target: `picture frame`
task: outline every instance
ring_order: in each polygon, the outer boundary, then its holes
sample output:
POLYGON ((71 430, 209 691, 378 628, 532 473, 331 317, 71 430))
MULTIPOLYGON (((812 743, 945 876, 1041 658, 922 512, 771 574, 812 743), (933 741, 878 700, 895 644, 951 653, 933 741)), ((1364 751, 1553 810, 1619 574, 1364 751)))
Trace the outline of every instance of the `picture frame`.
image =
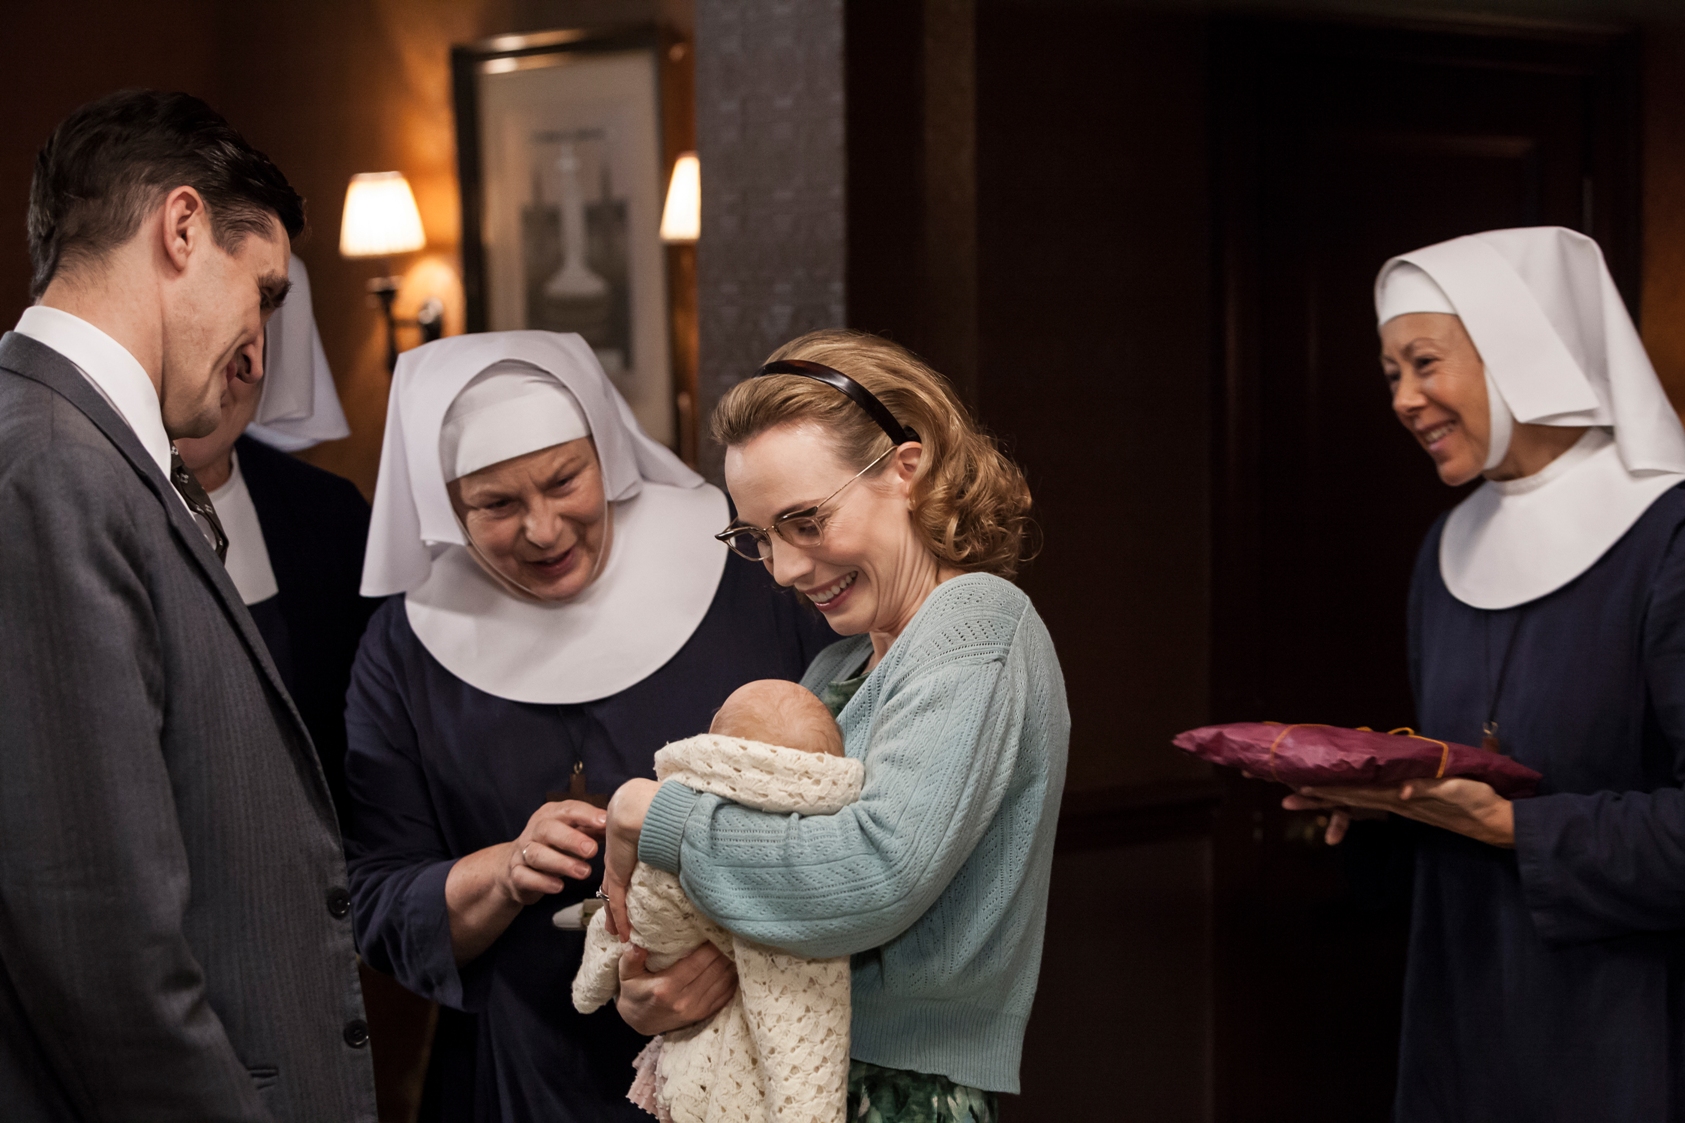
POLYGON ((528 329, 577 332, 586 338, 647 434, 671 447, 681 442, 673 366, 672 312, 667 255, 658 233, 670 161, 664 134, 670 96, 663 72, 673 36, 654 24, 498 36, 451 50, 462 220, 461 247, 467 326, 469 332, 528 329))

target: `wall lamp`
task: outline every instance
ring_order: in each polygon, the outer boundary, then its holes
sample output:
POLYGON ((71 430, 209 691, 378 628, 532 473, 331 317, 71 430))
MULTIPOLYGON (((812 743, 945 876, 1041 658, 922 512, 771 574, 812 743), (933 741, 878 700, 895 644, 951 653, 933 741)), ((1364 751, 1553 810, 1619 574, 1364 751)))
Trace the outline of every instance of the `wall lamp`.
POLYGON ((690 244, 698 241, 700 226, 700 178, 698 157, 695 152, 685 152, 676 159, 670 181, 660 227, 660 239, 667 244, 690 244))
POLYGON ((697 153, 684 151, 675 160, 662 213, 659 235, 667 247, 667 256, 675 387, 675 407, 680 457, 693 466, 698 462, 700 437, 698 371, 699 334, 696 247, 700 231, 700 174, 697 153))
MULTIPOLYGON (((347 258, 385 258, 422 249, 427 242, 413 193, 403 173, 391 171, 356 174, 351 178, 345 198, 340 239, 340 254, 347 258)), ((415 319, 400 321, 394 318, 393 305, 401 280, 390 273, 390 266, 383 261, 383 270, 388 274, 371 279, 367 286, 382 308, 387 334, 387 370, 395 370, 397 354, 396 329, 399 324, 419 327, 424 344, 440 338, 443 330, 443 302, 432 296, 422 304, 415 319)))

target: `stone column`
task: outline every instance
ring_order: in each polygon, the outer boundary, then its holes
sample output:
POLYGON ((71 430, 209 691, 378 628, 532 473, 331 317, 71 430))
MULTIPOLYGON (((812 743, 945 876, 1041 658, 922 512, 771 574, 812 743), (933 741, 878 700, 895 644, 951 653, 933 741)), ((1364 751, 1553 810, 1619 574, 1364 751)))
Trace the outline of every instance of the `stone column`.
MULTIPOLYGON (((776 346, 806 331, 845 324, 845 285, 844 16, 842 0, 697 0, 695 29, 697 141, 702 183, 702 223, 697 258, 700 344, 699 385, 704 432, 713 407, 730 387, 753 371, 776 346)), ((703 439, 699 465, 711 479, 720 482, 724 451, 703 439)))

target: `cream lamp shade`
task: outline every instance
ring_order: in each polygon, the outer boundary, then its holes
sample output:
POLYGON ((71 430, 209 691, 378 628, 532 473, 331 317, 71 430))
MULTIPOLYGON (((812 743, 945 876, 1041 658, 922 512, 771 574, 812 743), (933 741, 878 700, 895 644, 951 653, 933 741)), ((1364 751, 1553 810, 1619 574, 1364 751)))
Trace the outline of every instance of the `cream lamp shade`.
POLYGON ((700 224, 700 201, 699 162, 695 152, 687 152, 679 156, 674 165, 660 227, 660 239, 667 243, 693 243, 698 240, 700 224))
POLYGON ((346 194, 340 239, 340 253, 346 257, 379 257, 419 250, 425 246, 426 238, 411 187, 401 172, 358 173, 351 178, 346 194))

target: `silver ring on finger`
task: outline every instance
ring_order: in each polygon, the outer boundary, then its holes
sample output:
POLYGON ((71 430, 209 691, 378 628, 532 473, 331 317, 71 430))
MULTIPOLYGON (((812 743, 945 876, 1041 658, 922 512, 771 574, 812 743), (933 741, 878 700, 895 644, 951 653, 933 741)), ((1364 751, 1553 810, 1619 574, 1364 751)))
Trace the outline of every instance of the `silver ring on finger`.
POLYGON ((528 861, 527 852, 530 847, 530 843, 523 846, 519 853, 520 860, 523 865, 530 865, 530 862, 528 861))

